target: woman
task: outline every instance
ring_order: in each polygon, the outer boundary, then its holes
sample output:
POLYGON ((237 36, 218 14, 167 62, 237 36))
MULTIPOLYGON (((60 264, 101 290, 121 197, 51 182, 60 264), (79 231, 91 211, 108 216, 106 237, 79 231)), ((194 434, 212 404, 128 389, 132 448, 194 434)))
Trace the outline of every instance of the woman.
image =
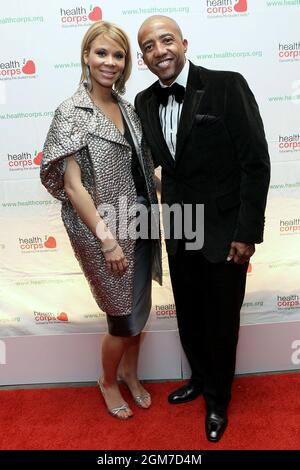
MULTIPOLYGON (((148 318, 151 307, 151 277, 161 283, 160 240, 137 239, 121 236, 119 226, 126 215, 128 224, 135 216, 127 216, 126 208, 139 202, 148 208, 157 203, 154 184, 151 157, 143 143, 141 124, 132 106, 120 97, 131 71, 131 53, 128 37, 118 26, 101 20, 91 26, 84 36, 81 51, 82 76, 79 89, 73 96, 62 103, 56 111, 45 143, 41 168, 41 180, 51 194, 62 201, 62 218, 76 256, 88 281, 95 299, 100 307, 107 315, 109 333, 103 338, 102 349, 103 374, 98 383, 109 411, 115 418, 126 419, 132 416, 133 412, 123 398, 117 383, 118 372, 127 385, 136 404, 142 408, 149 408, 151 401, 150 395, 137 379, 137 366, 141 332, 148 318), (115 231, 114 221, 118 227, 115 231)), ((159 223, 156 213, 152 221, 159 223)))

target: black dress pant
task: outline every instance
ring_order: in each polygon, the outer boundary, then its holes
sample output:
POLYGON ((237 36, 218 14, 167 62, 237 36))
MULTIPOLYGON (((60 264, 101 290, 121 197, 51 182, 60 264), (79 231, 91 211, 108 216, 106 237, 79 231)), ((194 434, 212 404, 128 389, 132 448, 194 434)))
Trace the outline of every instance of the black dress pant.
POLYGON ((171 279, 175 301, 180 339, 192 371, 192 380, 202 388, 207 408, 222 411, 226 410, 230 401, 232 384, 235 370, 236 352, 240 322, 240 311, 244 297, 248 263, 239 265, 230 260, 218 263, 211 263, 204 257, 201 250, 195 251, 185 251, 185 242, 180 240, 176 255, 169 255, 169 264, 171 279))

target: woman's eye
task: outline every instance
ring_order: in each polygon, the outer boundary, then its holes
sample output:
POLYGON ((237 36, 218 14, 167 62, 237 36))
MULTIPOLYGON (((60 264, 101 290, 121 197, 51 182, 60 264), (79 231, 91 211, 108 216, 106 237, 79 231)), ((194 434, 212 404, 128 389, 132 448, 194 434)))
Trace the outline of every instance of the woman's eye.
POLYGON ((106 51, 98 51, 97 54, 98 56, 103 57, 104 57, 106 53, 104 52, 106 51))
POLYGON ((115 56, 118 60, 122 60, 124 58, 124 54, 121 53, 117 53, 119 54, 115 54, 117 55, 115 56))

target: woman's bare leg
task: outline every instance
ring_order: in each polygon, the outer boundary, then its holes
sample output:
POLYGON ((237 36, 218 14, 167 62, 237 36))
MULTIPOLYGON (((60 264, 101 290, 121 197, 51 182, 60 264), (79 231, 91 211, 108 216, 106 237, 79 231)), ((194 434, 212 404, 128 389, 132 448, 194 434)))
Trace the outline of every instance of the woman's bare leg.
POLYGON ((128 345, 123 355, 120 367, 120 374, 130 390, 133 397, 139 397, 142 399, 137 399, 136 401, 139 406, 143 408, 148 408, 151 404, 151 398, 145 389, 139 381, 137 375, 137 371, 139 354, 141 335, 139 335, 128 338, 129 340, 128 345))
MULTIPOLYGON (((103 395, 107 406, 109 410, 124 405, 124 400, 120 392, 117 380, 117 373, 120 362, 128 346, 128 344, 131 338, 124 337, 107 334, 103 339, 102 348, 102 356, 103 374, 100 380, 104 391, 103 395)), ((129 408, 127 411, 123 410, 118 413, 118 417, 126 418, 132 415, 132 412, 129 408)))

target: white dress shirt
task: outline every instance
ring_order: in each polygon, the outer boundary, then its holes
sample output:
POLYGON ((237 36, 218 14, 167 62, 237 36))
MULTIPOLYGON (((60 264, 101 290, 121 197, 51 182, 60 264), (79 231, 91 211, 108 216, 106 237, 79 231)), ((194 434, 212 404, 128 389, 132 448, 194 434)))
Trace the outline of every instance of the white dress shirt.
MULTIPOLYGON (((176 146, 177 131, 181 113, 183 103, 178 103, 175 99, 174 95, 169 95, 167 106, 159 105, 159 114, 160 122, 163 134, 171 155, 175 158, 176 146)), ((185 88, 186 88, 190 64, 187 59, 182 70, 173 83, 177 83, 185 88)), ((160 86, 166 89, 166 86, 159 80, 160 86)))

